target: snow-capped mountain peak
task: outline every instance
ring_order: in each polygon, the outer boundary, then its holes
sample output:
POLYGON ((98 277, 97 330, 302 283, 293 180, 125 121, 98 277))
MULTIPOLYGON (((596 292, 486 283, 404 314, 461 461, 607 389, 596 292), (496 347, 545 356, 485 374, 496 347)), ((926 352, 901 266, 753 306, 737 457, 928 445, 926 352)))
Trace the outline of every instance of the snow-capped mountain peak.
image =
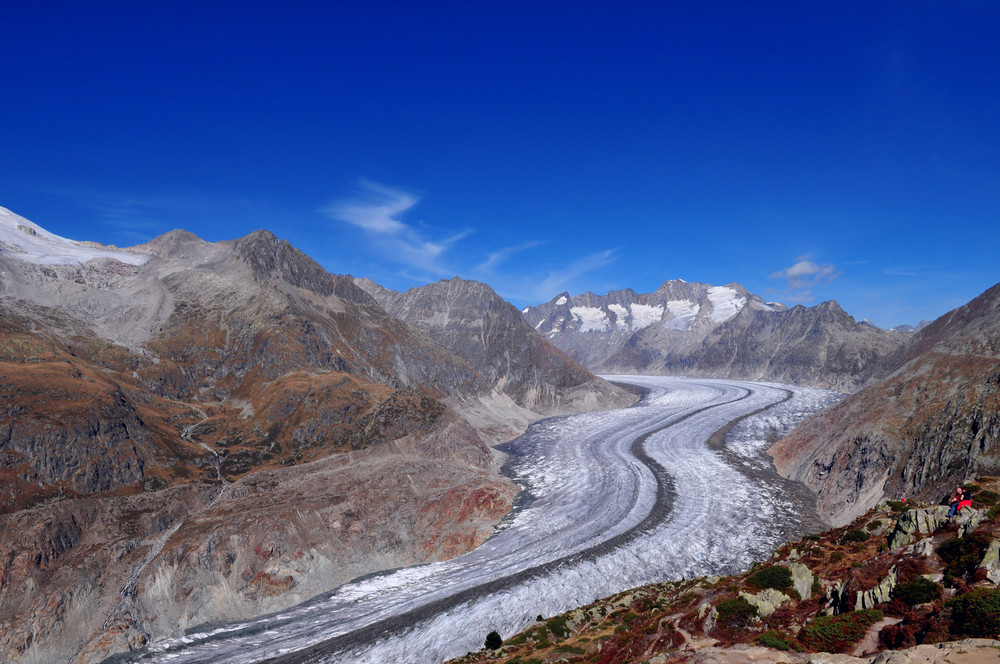
POLYGON ((71 240, 54 234, 5 208, 0 207, 0 256, 8 257, 33 263, 47 265, 81 265, 95 258, 110 258, 133 265, 142 265, 149 260, 151 256, 105 247, 97 243, 71 240))

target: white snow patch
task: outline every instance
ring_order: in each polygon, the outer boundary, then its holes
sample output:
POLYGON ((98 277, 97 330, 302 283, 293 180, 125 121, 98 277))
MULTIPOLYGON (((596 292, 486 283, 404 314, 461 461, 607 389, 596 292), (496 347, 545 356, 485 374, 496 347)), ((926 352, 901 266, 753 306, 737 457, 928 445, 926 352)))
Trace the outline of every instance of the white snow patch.
POLYGON ((601 309, 593 307, 584 307, 572 307, 570 310, 571 314, 577 319, 580 325, 579 332, 598 331, 606 331, 609 326, 609 322, 605 313, 601 309))
POLYGON ((82 265, 94 258, 110 258, 133 265, 142 265, 150 259, 149 255, 135 254, 119 250, 106 249, 100 244, 75 241, 55 235, 5 208, 0 207, 0 255, 42 265, 82 265))
POLYGON ((708 289, 708 297, 713 306, 713 311, 710 316, 710 320, 715 323, 720 323, 730 318, 740 311, 746 303, 746 298, 740 296, 738 292, 731 288, 725 287, 717 287, 713 286, 708 289))
POLYGON ((634 303, 630 305, 632 316, 632 326, 633 330, 639 330, 659 321, 662 317, 664 311, 664 307, 660 305, 646 305, 634 303))
POLYGON ((565 296, 561 296, 555 303, 556 306, 560 306, 566 304, 568 300, 565 296))
POLYGON ((700 310, 700 305, 690 300, 667 301, 667 309, 673 318, 664 324, 665 328, 681 331, 687 331, 691 326, 700 310))
POLYGON ((531 307, 526 307, 522 310, 522 314, 526 314, 529 312, 530 308, 531 307))
POLYGON ((628 323, 627 319, 628 315, 628 311, 624 306, 617 304, 609 304, 608 309, 615 314, 616 318, 615 322, 618 327, 623 329, 628 327, 628 323))

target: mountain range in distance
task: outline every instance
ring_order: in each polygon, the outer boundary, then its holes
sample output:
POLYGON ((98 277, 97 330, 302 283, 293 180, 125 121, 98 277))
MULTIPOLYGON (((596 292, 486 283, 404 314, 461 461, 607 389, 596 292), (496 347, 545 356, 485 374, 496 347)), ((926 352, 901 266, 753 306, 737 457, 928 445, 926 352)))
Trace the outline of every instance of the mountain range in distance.
POLYGON ((14 661, 96 661, 200 624, 238 620, 286 608, 363 574, 456 556, 480 544, 512 506, 518 488, 503 474, 493 444, 511 439, 540 417, 628 406, 636 397, 595 374, 640 373, 722 377, 827 387, 851 395, 810 419, 770 449, 779 471, 814 490, 822 517, 843 524, 885 497, 930 496, 967 477, 1000 471, 1000 285, 919 330, 882 330, 848 315, 834 302, 788 308, 748 292, 736 283, 723 286, 667 281, 653 293, 559 294, 546 303, 519 311, 484 284, 455 278, 397 293, 363 278, 330 274, 309 257, 265 230, 217 244, 177 230, 127 250, 62 238, 0 207, 0 607, 0 650, 14 661))

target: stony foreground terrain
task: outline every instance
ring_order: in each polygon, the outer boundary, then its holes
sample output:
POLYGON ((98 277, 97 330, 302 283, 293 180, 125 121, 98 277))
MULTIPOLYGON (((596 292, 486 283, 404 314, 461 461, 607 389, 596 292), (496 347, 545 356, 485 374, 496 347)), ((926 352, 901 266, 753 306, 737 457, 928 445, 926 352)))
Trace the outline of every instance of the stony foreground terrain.
POLYGON ((894 502, 881 505, 845 527, 810 536, 782 547, 773 558, 738 576, 701 578, 637 588, 557 616, 539 616, 536 625, 518 635, 489 636, 487 648, 452 661, 459 663, 541 664, 550 662, 747 664, 761 662, 861 664, 980 663, 1000 661, 1000 505, 1000 483, 993 477, 969 485, 975 493, 974 509, 946 519, 947 508, 894 502))

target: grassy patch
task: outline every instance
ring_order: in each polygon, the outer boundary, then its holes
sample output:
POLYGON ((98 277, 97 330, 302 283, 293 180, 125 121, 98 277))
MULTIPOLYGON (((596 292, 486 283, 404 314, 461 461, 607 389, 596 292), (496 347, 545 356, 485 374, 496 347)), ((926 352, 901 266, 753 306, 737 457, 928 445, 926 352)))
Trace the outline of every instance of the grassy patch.
POLYGON ((793 650, 800 651, 804 648, 792 637, 773 629, 766 631, 758 636, 755 641, 760 645, 783 651, 788 651, 793 650))
POLYGON ((799 640, 805 648, 813 652, 826 652, 839 653, 847 651, 863 638, 869 627, 883 618, 881 611, 873 610, 866 610, 847 613, 834 616, 819 616, 803 628, 799 636, 799 640))
POLYGON ((888 501, 888 505, 890 509, 893 513, 901 513, 910 509, 910 505, 903 501, 888 501))

